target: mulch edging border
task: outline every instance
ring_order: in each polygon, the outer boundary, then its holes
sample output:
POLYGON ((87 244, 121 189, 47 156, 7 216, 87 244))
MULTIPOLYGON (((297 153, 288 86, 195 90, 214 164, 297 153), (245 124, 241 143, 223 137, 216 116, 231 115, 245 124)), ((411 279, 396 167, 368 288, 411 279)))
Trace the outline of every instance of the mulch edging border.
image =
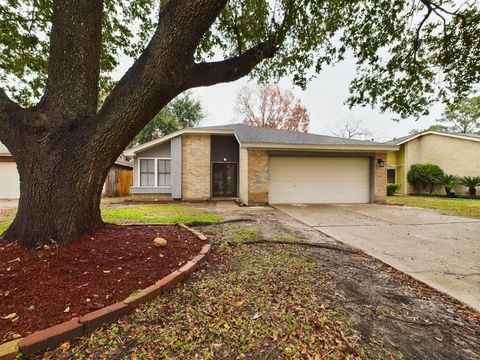
MULTIPOLYGON (((33 333, 23 338, 16 339, 2 344, 0 344, 0 360, 14 360, 20 354, 29 356, 56 346, 66 341, 89 334, 96 329, 106 324, 116 321, 118 318, 131 312, 140 305, 148 302, 160 295, 166 293, 192 274, 205 259, 211 248, 211 244, 206 244, 202 248, 199 254, 185 264, 180 269, 176 270, 150 286, 132 294, 122 301, 113 304, 94 311, 87 314, 33 333)), ((206 236, 197 230, 189 227, 184 224, 177 224, 196 235, 202 241, 208 240, 206 236)))

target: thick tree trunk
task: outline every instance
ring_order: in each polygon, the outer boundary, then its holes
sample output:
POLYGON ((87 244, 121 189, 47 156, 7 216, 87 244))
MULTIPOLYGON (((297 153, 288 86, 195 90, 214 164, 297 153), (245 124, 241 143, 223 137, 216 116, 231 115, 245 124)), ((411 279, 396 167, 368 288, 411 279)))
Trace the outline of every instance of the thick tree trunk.
POLYGON ((5 239, 18 241, 22 245, 26 247, 34 247, 41 244, 56 243, 60 244, 70 241, 79 235, 93 232, 103 226, 99 207, 104 178, 109 167, 101 167, 94 155, 74 154, 71 148, 59 144, 52 146, 42 147, 33 153, 26 149, 16 159, 20 177, 20 197, 18 210, 14 221, 3 236, 5 239))
POLYGON ((102 0, 69 1, 54 0, 53 9, 48 79, 43 99, 35 106, 25 110, 13 101, 0 88, 0 138, 15 158, 20 175, 21 196, 16 218, 2 237, 18 241, 23 246, 33 247, 51 242, 65 243, 82 234, 91 233, 103 226, 100 214, 100 196, 104 180, 111 164, 140 130, 173 98, 189 88, 233 81, 245 76, 262 60, 273 56, 277 48, 275 43, 268 41, 259 44, 239 55, 222 61, 195 63, 195 52, 201 40, 226 4, 228 0, 187 0, 163 1, 157 28, 148 46, 107 97, 101 108, 97 111, 98 83, 100 65, 102 0))

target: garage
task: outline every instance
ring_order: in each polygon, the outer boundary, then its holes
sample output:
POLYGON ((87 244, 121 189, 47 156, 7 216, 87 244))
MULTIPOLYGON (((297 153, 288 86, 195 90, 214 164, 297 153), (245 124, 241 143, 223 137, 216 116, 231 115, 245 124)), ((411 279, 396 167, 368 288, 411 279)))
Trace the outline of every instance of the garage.
POLYGON ((269 156, 269 203, 273 204, 304 203, 370 203, 370 157, 291 157, 269 156))
POLYGON ((0 199, 15 199, 19 198, 20 194, 19 183, 19 176, 15 162, 11 161, 4 162, 0 161, 0 199))

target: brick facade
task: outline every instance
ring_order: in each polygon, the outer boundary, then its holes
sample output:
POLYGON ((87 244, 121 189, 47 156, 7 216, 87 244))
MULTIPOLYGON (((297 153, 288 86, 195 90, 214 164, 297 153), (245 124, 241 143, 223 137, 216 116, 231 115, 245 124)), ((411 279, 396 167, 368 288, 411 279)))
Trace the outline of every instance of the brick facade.
POLYGON ((384 204, 386 203, 386 199, 387 193, 386 189, 387 183, 387 169, 386 165, 387 157, 386 151, 381 153, 376 153, 374 160, 374 190, 373 199, 375 203, 384 204), (383 159, 385 163, 385 167, 380 167, 378 163, 378 159, 383 159))
POLYGON ((205 200, 210 198, 211 186, 210 187, 211 177, 211 146, 210 135, 198 134, 182 135, 182 198, 186 200, 205 200))
POLYGON ((252 150, 248 149, 248 205, 263 204, 268 204, 268 189, 269 161, 268 152, 264 150, 252 150))

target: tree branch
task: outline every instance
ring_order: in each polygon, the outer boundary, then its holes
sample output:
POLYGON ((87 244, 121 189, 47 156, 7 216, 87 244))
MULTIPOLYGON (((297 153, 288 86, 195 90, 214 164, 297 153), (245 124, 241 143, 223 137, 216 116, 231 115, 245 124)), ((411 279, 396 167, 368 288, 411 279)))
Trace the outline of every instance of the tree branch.
POLYGON ((217 62, 204 62, 196 64, 192 67, 191 87, 208 86, 220 83, 234 81, 248 74, 257 65, 263 60, 268 58, 272 58, 277 50, 276 45, 269 41, 266 41, 248 50, 241 55, 217 62))
POLYGON ((100 66, 100 58, 102 23, 103 0, 53 0, 52 28, 50 38, 50 50, 48 70, 48 78, 44 95, 40 105, 58 114, 62 122, 69 119, 94 115, 97 111, 98 99, 98 86, 100 66))
POLYGON ((90 131, 91 146, 99 143, 105 145, 105 153, 114 158, 108 145, 114 143, 118 156, 138 132, 171 100, 180 93, 189 88, 188 83, 196 49, 204 34, 210 27, 226 4, 227 0, 169 0, 164 2, 160 14, 157 28, 151 40, 142 54, 117 84, 108 96, 93 122, 90 131))
POLYGON ((9 98, 5 91, 0 87, 0 140, 9 148, 9 139, 11 139, 16 131, 15 128, 19 128, 21 121, 24 115, 26 110, 9 98), (17 123, 19 126, 15 126, 17 123))

